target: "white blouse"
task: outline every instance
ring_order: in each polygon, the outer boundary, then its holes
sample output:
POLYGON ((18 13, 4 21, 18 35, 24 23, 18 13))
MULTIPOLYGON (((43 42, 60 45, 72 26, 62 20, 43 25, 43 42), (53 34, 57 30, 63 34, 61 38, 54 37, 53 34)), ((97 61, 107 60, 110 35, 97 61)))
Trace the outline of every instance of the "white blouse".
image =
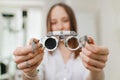
POLYGON ((40 80, 86 80, 86 78, 89 72, 83 65, 80 58, 78 58, 74 59, 74 57, 73 52, 71 56, 71 57, 67 63, 65 64, 62 57, 61 53, 60 52, 58 48, 57 50, 55 50, 52 54, 52 55, 47 52, 45 52, 43 60, 39 67, 38 66, 39 71, 38 73, 40 80))

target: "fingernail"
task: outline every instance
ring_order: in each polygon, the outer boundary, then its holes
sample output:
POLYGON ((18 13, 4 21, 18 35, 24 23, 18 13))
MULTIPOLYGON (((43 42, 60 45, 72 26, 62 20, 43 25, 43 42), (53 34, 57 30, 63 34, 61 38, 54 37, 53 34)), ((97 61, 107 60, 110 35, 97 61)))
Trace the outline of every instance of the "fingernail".
POLYGON ((40 48, 44 47, 42 46, 44 45, 40 44, 40 48))

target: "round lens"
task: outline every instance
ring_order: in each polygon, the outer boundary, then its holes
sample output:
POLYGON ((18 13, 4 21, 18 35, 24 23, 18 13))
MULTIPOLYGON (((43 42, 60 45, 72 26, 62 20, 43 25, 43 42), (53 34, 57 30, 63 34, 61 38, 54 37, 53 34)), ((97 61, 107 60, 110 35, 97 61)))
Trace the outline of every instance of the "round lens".
POLYGON ((66 44, 69 49, 74 50, 78 49, 79 47, 79 43, 77 38, 75 37, 71 37, 67 40, 66 44))
POLYGON ((45 42, 45 47, 48 49, 54 49, 56 47, 57 43, 55 39, 53 38, 48 38, 45 42))

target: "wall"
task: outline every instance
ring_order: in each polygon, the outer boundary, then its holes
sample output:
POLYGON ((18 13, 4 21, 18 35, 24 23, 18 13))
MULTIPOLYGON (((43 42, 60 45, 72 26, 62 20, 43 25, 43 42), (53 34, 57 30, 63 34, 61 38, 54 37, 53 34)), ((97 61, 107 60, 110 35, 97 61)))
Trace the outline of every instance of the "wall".
POLYGON ((120 80, 119 71, 120 73, 119 67, 120 69, 120 62, 119 64, 120 59, 119 56, 120 56, 119 52, 120 46, 120 4, 119 6, 120 1, 118 0, 102 0, 101 7, 101 36, 102 44, 107 45, 110 51, 110 52, 107 65, 106 66, 105 71, 106 75, 106 79, 104 80, 120 80))

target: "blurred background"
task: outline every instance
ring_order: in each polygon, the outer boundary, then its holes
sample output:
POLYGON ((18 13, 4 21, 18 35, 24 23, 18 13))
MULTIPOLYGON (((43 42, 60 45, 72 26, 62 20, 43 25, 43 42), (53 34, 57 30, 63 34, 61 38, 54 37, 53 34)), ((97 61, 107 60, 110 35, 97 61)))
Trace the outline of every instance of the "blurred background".
POLYGON ((93 37, 94 38, 97 45, 103 45, 109 48, 110 52, 107 64, 104 70, 105 70, 105 80, 120 80, 120 74, 119 76, 120 70, 119 71, 120 66, 120 62, 119 64, 120 58, 120 52, 119 54, 120 46, 120 4, 119 6, 120 0, 0 0, 0 80, 22 80, 21 77, 21 71, 17 69, 16 65, 13 60, 14 59, 13 55, 13 51, 14 51, 16 47, 21 46, 27 45, 31 37, 32 38, 39 38, 45 36, 46 30, 46 19, 47 13, 50 7, 54 4, 59 2, 63 2, 71 6, 73 9, 75 13, 77 19, 79 36, 85 35, 89 35, 93 37))

